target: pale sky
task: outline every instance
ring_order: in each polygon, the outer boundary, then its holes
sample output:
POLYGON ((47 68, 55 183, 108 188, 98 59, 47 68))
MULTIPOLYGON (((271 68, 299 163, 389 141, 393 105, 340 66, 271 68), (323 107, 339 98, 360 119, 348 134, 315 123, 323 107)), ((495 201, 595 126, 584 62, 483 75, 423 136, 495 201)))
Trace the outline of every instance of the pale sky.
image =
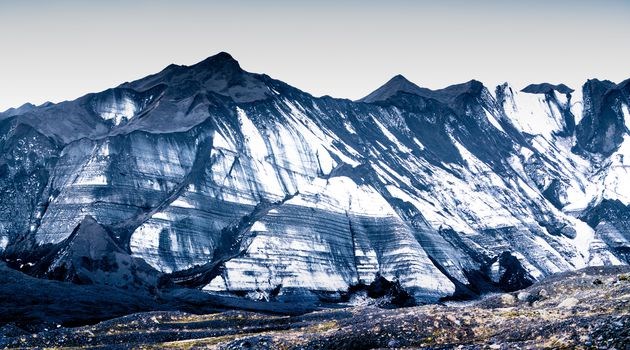
POLYGON ((0 0, 0 111, 29 102, 39 104, 48 101, 58 102, 101 90, 157 72, 171 63, 190 65, 221 51, 230 52, 247 71, 267 74, 312 94, 357 99, 366 95, 396 74, 402 74, 420 86, 438 88, 472 79, 479 79, 493 90, 496 84, 507 80, 519 88, 538 82, 564 83, 576 89, 589 77, 619 81, 630 78, 630 0, 501 1, 497 0, 387 1, 291 1, 287 0, 261 1, 141 0, 137 1, 21 0, 0 0))

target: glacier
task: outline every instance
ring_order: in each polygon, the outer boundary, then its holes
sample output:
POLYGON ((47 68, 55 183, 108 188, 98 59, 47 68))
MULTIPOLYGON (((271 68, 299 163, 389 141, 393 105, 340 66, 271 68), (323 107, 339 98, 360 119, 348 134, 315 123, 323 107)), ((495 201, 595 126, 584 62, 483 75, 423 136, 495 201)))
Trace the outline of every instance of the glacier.
POLYGON ((536 84, 520 90, 506 83, 491 90, 476 80, 438 90, 422 88, 399 75, 359 101, 313 96, 266 75, 246 72, 228 53, 220 53, 192 66, 170 65, 159 73, 72 101, 15 109, 0 114, 0 255, 23 271, 44 277, 79 278, 66 272, 76 268, 89 283, 118 285, 122 272, 85 276, 87 270, 78 268, 81 254, 87 259, 125 261, 125 274, 156 283, 150 272, 175 284, 204 291, 262 300, 347 300, 349 291, 382 279, 397 283, 418 303, 522 288, 550 274, 591 266, 630 263, 630 186, 627 181, 630 158, 630 79, 619 84, 591 79, 578 92, 564 85, 536 84), (104 252, 76 245, 92 237, 114 251, 104 252), (64 274, 52 273, 65 265, 64 274))

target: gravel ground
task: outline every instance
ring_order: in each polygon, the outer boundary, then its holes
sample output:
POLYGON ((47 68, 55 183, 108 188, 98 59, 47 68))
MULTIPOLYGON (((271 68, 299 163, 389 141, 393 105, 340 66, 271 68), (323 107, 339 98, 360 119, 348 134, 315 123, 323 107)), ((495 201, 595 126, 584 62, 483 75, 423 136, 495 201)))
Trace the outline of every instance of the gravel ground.
POLYGON ((126 349, 130 348, 161 349, 361 349, 384 348, 433 349, 529 349, 533 348, 584 349, 630 349, 630 267, 590 268, 580 271, 552 276, 522 291, 506 294, 494 294, 474 302, 451 302, 441 305, 429 305, 395 309, 383 309, 373 306, 358 306, 318 311, 298 316, 282 316, 240 311, 233 311, 204 315, 195 315, 178 312, 151 312, 135 314, 102 322, 95 325, 75 328, 60 327, 31 334, 11 324, 0 327, 0 348, 89 348, 126 349))

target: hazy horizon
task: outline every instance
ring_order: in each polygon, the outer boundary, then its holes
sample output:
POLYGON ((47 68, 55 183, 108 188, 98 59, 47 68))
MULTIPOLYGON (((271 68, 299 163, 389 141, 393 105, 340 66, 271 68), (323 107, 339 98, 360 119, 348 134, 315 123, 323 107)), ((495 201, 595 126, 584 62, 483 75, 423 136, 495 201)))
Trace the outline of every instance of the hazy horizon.
POLYGON ((530 83, 564 83, 577 90, 587 78, 607 79, 617 82, 630 78, 630 2, 621 0, 585 1, 530 1, 525 4, 490 0, 473 3, 457 0, 437 2, 396 0, 385 3, 370 0, 337 2, 326 0, 308 4, 281 0, 260 3, 252 0, 236 1, 226 4, 216 1, 183 0, 178 2, 139 0, 131 4, 121 0, 84 2, 76 0, 44 1, 0 1, 0 93, 0 111, 29 102, 36 104, 74 99, 87 93, 99 91, 158 72, 169 64, 191 65, 221 51, 230 52, 246 71, 267 74, 314 95, 356 99, 363 97, 399 73, 418 85, 434 89, 474 79, 480 80, 490 88, 507 80, 520 89, 530 83))

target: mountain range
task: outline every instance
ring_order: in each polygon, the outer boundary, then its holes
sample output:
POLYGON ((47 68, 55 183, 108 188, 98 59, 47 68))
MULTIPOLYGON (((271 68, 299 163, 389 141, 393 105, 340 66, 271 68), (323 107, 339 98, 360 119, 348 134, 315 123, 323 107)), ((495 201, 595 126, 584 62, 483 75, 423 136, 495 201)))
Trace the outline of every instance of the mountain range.
POLYGON ((191 66, 170 65, 158 73, 71 101, 23 106, 0 114, 0 254, 9 266, 36 277, 154 292, 166 286, 197 289, 209 294, 285 303, 354 301, 361 292, 378 297, 389 293, 397 303, 426 303, 451 298, 470 298, 486 292, 519 290, 548 275, 590 266, 630 264, 630 79, 619 83, 590 79, 577 91, 562 84, 536 83, 519 90, 506 83, 492 89, 475 80, 438 90, 423 89, 399 74, 360 101, 314 96, 265 75, 246 72, 228 53, 220 53, 191 66))

